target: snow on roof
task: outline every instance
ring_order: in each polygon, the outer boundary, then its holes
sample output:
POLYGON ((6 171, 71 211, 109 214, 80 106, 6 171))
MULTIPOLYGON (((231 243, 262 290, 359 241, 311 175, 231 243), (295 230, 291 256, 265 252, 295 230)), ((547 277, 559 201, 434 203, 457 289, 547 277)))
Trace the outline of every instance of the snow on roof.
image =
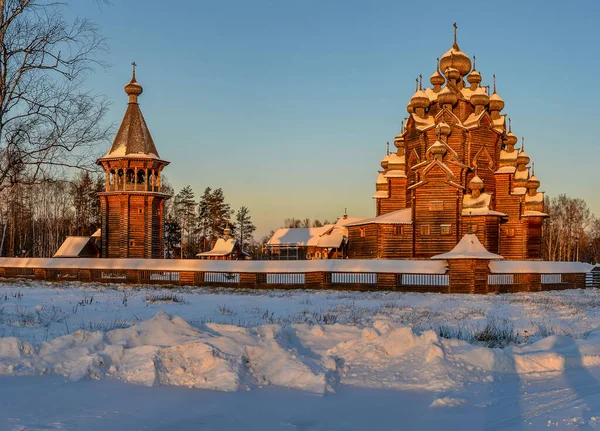
POLYGON ((526 180, 529 178, 529 170, 528 168, 522 171, 516 170, 515 175, 515 179, 526 180))
POLYGON ((580 262, 559 262, 537 261, 521 261, 508 260, 504 261, 498 261, 490 262, 489 266, 492 273, 539 273, 544 274, 548 273, 552 274, 563 273, 586 273, 591 271, 594 267, 593 265, 580 262))
POLYGON ((267 243, 267 245, 277 245, 300 246, 317 246, 319 237, 334 227, 334 224, 328 224, 321 227, 311 228, 279 228, 267 243))
POLYGON ((388 198, 389 196, 389 192, 386 190, 379 190, 374 193, 373 198, 377 199, 384 198, 388 198))
POLYGON ((400 210, 381 215, 377 217, 364 219, 360 221, 349 224, 346 226, 358 226, 368 224, 412 224, 412 217, 411 208, 406 208, 401 210, 400 210))
POLYGON ((544 193, 542 192, 537 192, 534 196, 530 196, 528 193, 525 197, 525 202, 541 203, 544 199, 544 193))
POLYGON ((516 170, 517 169, 513 166, 502 166, 504 167, 500 167, 495 173, 496 174, 514 174, 516 170))
POLYGON ((514 150, 513 151, 509 153, 509 152, 505 150, 501 150, 500 155, 500 160, 506 161, 504 160, 513 161, 517 160, 518 155, 518 151, 514 150))
MULTIPOLYGON (((83 236, 68 236, 53 257, 78 257, 90 241, 91 237, 83 236)), ((92 247, 95 249, 95 246, 92 247)))
POLYGON ((497 254, 492 253, 486 250, 475 234, 466 234, 450 252, 434 256, 430 259, 503 259, 503 257, 497 254))
POLYGON ((523 217, 548 217, 549 215, 545 213, 539 211, 531 210, 527 210, 523 212, 523 217))
POLYGON ((379 172, 376 182, 376 184, 383 184, 387 185, 387 181, 383 173, 384 172, 379 172))
POLYGON ((76 259, 64 258, 0 258, 0 267, 9 268, 71 269, 79 268, 107 270, 128 270, 176 271, 219 272, 242 272, 261 273, 266 272, 281 273, 316 272, 363 272, 386 273, 426 274, 446 274, 447 266, 446 261, 418 260, 366 260, 352 259, 277 261, 241 261, 186 259, 129 259, 83 258, 76 259))
POLYGON ((526 187, 515 187, 512 193, 514 195, 525 195, 527 191, 526 187))
POLYGON ((100 228, 98 229, 93 233, 91 237, 94 238, 100 238, 101 236, 101 230, 100 228))
POLYGON ((406 174, 404 170, 388 170, 384 175, 385 178, 406 178, 406 174))
POLYGON ((498 216, 502 217, 507 216, 507 214, 490 209, 489 206, 491 199, 491 194, 485 193, 481 193, 479 197, 475 198, 471 195, 463 195, 463 203, 462 216, 467 216, 471 215, 476 216, 483 215, 494 216, 498 216))
POLYGON ((230 238, 226 240, 222 238, 218 238, 213 249, 207 252, 198 253, 196 256, 198 257, 205 256, 226 256, 232 253, 237 242, 234 238, 230 238))

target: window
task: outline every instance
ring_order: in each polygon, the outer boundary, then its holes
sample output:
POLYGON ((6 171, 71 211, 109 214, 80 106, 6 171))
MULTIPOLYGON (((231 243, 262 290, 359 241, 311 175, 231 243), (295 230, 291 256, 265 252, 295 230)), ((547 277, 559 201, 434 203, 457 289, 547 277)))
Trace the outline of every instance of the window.
POLYGON ((144 212, 142 208, 139 208, 138 211, 139 214, 143 214, 143 212, 144 212))
POLYGON ((506 228, 505 231, 505 236, 508 237, 514 237, 515 235, 515 229, 513 228, 506 228))
POLYGON ((360 231, 360 237, 365 237, 365 228, 362 228, 361 226, 360 231))
POLYGON ((444 225, 440 225, 440 234, 443 235, 450 235, 451 233, 451 225, 449 224, 442 224, 444 225))
POLYGON ((129 247, 134 247, 135 245, 135 240, 129 240, 129 247))
POLYGON ((420 227, 420 231, 421 235, 430 235, 431 231, 430 229, 430 225, 423 225, 420 227))
POLYGON ((429 210, 432 211, 443 211, 443 201, 430 201, 429 204, 429 210))
POLYGON ((393 228, 393 235, 398 236, 402 234, 402 226, 398 225, 395 225, 393 228))

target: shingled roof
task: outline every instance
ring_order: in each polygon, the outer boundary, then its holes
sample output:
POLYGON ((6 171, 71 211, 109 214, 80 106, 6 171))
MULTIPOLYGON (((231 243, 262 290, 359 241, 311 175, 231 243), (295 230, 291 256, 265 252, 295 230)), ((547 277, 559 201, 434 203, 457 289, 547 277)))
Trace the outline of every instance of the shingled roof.
POLYGON ((132 79, 125 87, 125 91, 129 97, 129 101, 127 109, 121 124, 110 149, 103 158, 120 158, 124 157, 145 158, 154 158, 159 159, 159 155, 139 106, 137 99, 143 90, 141 85, 136 80, 134 71, 132 79))

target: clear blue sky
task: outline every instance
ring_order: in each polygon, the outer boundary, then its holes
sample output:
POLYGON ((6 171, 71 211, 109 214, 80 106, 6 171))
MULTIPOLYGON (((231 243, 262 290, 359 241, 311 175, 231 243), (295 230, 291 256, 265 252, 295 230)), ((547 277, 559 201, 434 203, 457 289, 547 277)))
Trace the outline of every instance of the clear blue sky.
POLYGON ((248 206, 258 228, 257 237, 280 225, 285 217, 336 219, 347 206, 350 216, 373 216, 375 180, 386 141, 392 141, 407 114, 405 107, 414 91, 414 79, 420 72, 427 83, 438 57, 452 46, 452 22, 458 22, 458 41, 462 50, 477 57, 477 67, 488 85, 494 72, 516 135, 526 137, 526 150, 536 165, 536 174, 542 182, 541 189, 553 196, 564 193, 585 199, 594 212, 600 216, 600 198, 596 192, 600 171, 598 104, 599 57, 596 43, 600 1, 549 2, 545 1, 464 2, 336 1, 292 0, 188 1, 129 0, 100 7, 93 1, 76 1, 71 7, 72 13, 92 18, 109 38, 110 51, 104 58, 112 67, 92 74, 86 85, 113 101, 108 120, 119 124, 128 102, 122 88, 130 77, 132 60, 138 62, 137 77, 145 90, 139 102, 161 157, 172 162, 165 172, 177 191, 189 183, 199 196, 206 186, 222 188, 231 207, 248 206))

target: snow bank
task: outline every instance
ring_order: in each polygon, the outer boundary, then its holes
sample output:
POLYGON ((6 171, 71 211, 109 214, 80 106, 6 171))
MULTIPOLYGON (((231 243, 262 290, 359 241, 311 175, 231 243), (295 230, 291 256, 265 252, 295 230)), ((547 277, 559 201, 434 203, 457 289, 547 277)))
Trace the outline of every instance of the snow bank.
MULTIPOLYGON (((248 328, 213 323, 194 327, 179 317, 172 317, 161 311, 151 318, 127 328, 101 332, 78 331, 36 345, 13 337, 0 338, 0 375, 29 375, 58 374, 72 380, 110 378, 147 386, 180 386, 227 391, 237 391, 270 385, 297 389, 320 394, 334 391, 338 384, 361 387, 424 390, 442 393, 475 381, 491 382, 497 372, 541 377, 547 372, 560 373, 567 369, 600 365, 600 331, 592 332, 586 340, 554 335, 525 346, 494 349, 472 345, 464 341, 440 339, 434 331, 419 331, 392 321, 380 320, 365 328, 335 324, 326 326, 302 324, 286 326, 270 325, 248 328)), ((461 400, 440 396, 430 407, 447 407, 459 405, 461 400)))

